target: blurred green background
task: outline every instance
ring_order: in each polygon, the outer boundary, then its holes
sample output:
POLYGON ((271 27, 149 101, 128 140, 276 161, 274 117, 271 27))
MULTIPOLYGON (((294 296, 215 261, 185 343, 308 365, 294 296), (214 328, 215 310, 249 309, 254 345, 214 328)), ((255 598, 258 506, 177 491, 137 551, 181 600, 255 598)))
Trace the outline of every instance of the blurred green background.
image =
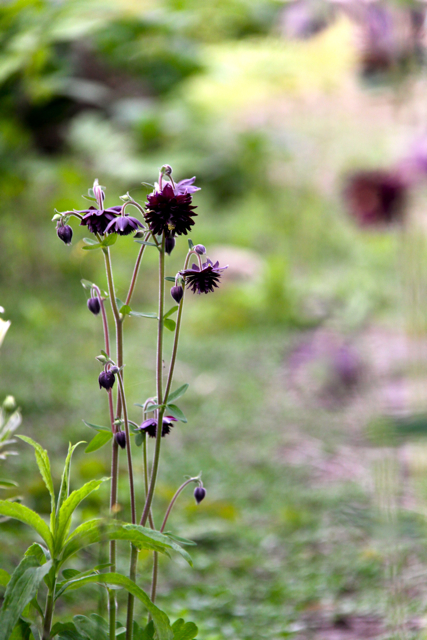
MULTIPOLYGON (((82 198, 96 177, 106 188, 108 206, 128 191, 142 204, 161 164, 171 164, 177 181, 195 175, 202 190, 194 195, 198 216, 191 239, 206 246, 210 257, 230 266, 216 295, 187 297, 175 385, 191 383, 181 405, 190 420, 165 439, 155 511, 157 522, 184 475, 202 472, 208 498, 197 508, 190 491, 183 495, 169 523, 174 533, 196 540, 193 570, 177 559, 161 560, 159 603, 173 619, 181 615, 197 623, 203 640, 406 638, 424 638, 427 559, 424 523, 427 453, 423 440, 427 372, 425 366, 426 187, 422 181, 412 188, 405 229, 362 230, 349 218, 343 193, 344 177, 353 170, 394 167, 425 131, 427 87, 423 60, 410 58, 376 74, 362 74, 363 21, 350 3, 286 2, 275 0, 84 0, 12 0, 0 5, 0 303, 12 324, 0 353, 0 398, 13 393, 23 413, 22 431, 49 449, 57 480, 68 443, 93 437, 81 420, 107 424, 106 394, 97 387, 99 367, 94 358, 103 346, 101 322, 88 312, 81 277, 107 287, 100 254, 82 251, 84 234, 75 223, 72 247, 60 243, 51 219, 54 212, 87 206, 82 198), (396 417, 420 415, 420 430, 393 438, 396 417)), ((154 394, 155 325, 149 320, 129 317, 125 326, 126 387, 130 406, 154 394)), ((18 444, 19 455, 1 463, 1 475, 15 478, 25 503, 47 513, 50 506, 31 453, 18 444)), ((31 540, 29 530, 10 522, 1 528, 0 565, 10 571, 31 540)), ((134 298, 134 309, 152 312, 156 307, 156 254, 148 248, 134 298)), ((118 297, 124 297, 138 248, 128 236, 112 248, 118 297)), ((73 483, 110 473, 107 448, 93 454, 76 453, 73 483)), ((65 596, 57 611, 62 620, 86 611, 96 590, 65 596)), ((108 496, 101 492, 84 504, 78 516, 83 520, 107 508, 108 496)), ((181 268, 188 242, 181 237, 166 267, 169 276, 181 268)), ((416 3, 383 3, 402 24, 416 3)), ((151 558, 140 554, 140 585, 148 589, 151 558)), ((125 460, 122 454, 120 498, 127 514, 125 460)), ((99 551, 91 549, 71 566, 91 566, 99 551)), ((135 449, 138 492, 142 503, 140 450, 135 449)), ((131 418, 142 419, 136 406, 131 418)))

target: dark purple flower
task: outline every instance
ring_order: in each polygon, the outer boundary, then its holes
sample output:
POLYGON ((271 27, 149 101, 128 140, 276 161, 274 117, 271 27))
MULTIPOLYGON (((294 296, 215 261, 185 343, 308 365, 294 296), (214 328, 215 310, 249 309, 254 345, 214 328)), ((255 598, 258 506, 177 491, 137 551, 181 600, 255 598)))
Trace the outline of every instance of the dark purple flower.
POLYGON ((361 226, 383 226, 403 220, 407 198, 407 183, 398 172, 394 171, 377 170, 375 171, 360 171, 356 172, 348 178, 344 190, 344 194, 350 214, 354 217, 361 226))
POLYGON ((197 504, 201 504, 199 503, 205 498, 206 494, 206 489, 203 487, 197 486, 194 491, 194 496, 196 500, 197 504))
POLYGON ((187 269, 180 272, 180 275, 184 277, 187 287, 197 294, 214 292, 214 287, 218 287, 218 283, 222 273, 228 266, 220 268, 218 260, 215 264, 208 258, 206 263, 203 264, 201 270, 197 264, 192 265, 191 269, 187 269))
POLYGON ((128 235, 139 228, 144 228, 143 224, 135 218, 128 215, 120 215, 111 221, 107 226, 104 233, 112 233, 114 232, 120 235, 124 236, 128 235))
POLYGON ((123 449, 125 449, 126 445, 126 433, 123 431, 118 431, 118 432, 114 434, 115 441, 116 441, 119 446, 123 449))
POLYGON ((72 240, 73 232, 72 228, 68 225, 58 224, 57 229, 56 228, 58 237, 65 243, 65 244, 70 245, 72 240))
POLYGON ((115 382, 115 378, 114 374, 110 371, 102 371, 100 375, 99 376, 99 383, 100 389, 104 387, 107 391, 111 389, 112 389, 113 386, 115 382))
POLYGON ((175 302, 179 305, 182 299, 184 291, 182 286, 178 285, 179 286, 173 286, 170 291, 171 295, 175 302))
POLYGON ((196 178, 195 176, 190 179, 185 179, 175 184, 174 189, 175 195, 191 194, 201 189, 194 185, 196 178))
MULTIPOLYGON (((143 422, 140 427, 140 431, 145 431, 151 438, 155 438, 157 433, 157 419, 148 419, 143 422)), ((171 428, 174 426, 172 423, 177 421, 177 419, 171 416, 164 416, 163 418, 162 437, 170 433, 171 428)))
POLYGON ((204 245, 198 244, 194 246, 194 248, 195 252, 199 255, 203 255, 206 253, 206 249, 204 245))
POLYGON ((175 244, 176 242, 174 237, 170 236, 171 237, 166 237, 165 242, 165 252, 169 255, 170 255, 175 246, 175 244))
POLYGON ((98 209, 91 205, 87 210, 76 211, 76 213, 85 214, 79 225, 83 226, 87 226, 89 231, 94 234, 105 235, 107 226, 120 214, 123 206, 116 206, 105 209, 98 209))
POLYGON ((98 315, 101 309, 101 307, 100 302, 98 297, 91 297, 87 302, 88 309, 95 315, 98 315))
POLYGON ((167 237, 178 235, 186 235, 194 224, 192 218, 197 215, 192 211, 197 207, 191 206, 192 198, 191 194, 187 192, 176 194, 172 186, 168 182, 162 191, 155 191, 147 196, 145 217, 153 234, 160 235, 165 232, 167 237))

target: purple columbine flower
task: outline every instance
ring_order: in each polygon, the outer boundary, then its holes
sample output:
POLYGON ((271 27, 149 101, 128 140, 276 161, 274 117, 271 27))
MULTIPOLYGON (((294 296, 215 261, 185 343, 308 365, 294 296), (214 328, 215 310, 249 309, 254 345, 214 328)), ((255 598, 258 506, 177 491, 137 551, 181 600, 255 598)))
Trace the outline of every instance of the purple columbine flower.
POLYGON ((107 371, 102 371, 100 375, 99 376, 99 383, 100 389, 103 388, 107 390, 108 391, 112 388, 115 382, 115 377, 114 372, 113 374, 111 370, 107 371))
POLYGON ((120 214, 123 207, 119 205, 105 209, 98 209, 92 205, 88 209, 77 211, 76 209, 76 213, 84 214, 80 224, 82 226, 87 226, 89 231, 94 234, 105 235, 107 226, 120 214))
MULTIPOLYGON (((140 430, 146 432, 151 438, 155 438, 157 433, 157 419, 152 418, 144 421, 140 426, 140 430)), ((162 434, 162 438, 169 434, 172 427, 175 426, 172 424, 178 420, 171 416, 164 416, 163 419, 162 434)))
POLYGON ((205 498, 206 494, 206 489, 203 487, 197 486, 194 491, 194 496, 197 503, 198 504, 205 498))
POLYGON ((72 240, 73 232, 72 228, 69 225, 59 224, 57 226, 57 235, 65 244, 70 245, 72 240))
POLYGON ((350 213, 361 226, 384 226, 403 221, 407 199, 408 186, 404 178, 397 171, 373 170, 355 172, 348 178, 344 190, 344 196, 350 213))
POLYGON ((174 191, 176 195, 191 194, 201 189, 194 185, 196 178, 195 176, 190 179, 185 179, 179 182, 174 184, 174 191))
POLYGON ((182 192, 181 187, 179 193, 175 192, 171 184, 167 183, 161 191, 155 191, 147 196, 145 218, 153 234, 160 235, 165 231, 166 237, 178 235, 186 235, 194 224, 193 218, 198 214, 193 212, 196 207, 191 205, 192 201, 191 193, 186 191, 182 192))
POLYGON ((101 307, 100 302, 98 297, 92 297, 88 299, 87 304, 88 308, 94 315, 98 315, 100 313, 101 307))
POLYGON ((219 267, 219 262, 214 263, 207 257, 207 262, 203 264, 201 270, 197 264, 192 265, 191 269, 187 269, 180 272, 180 275, 185 278, 185 283, 189 289, 198 294, 205 293, 214 292, 214 287, 218 288, 218 283, 223 271, 228 268, 228 265, 224 267, 219 267))
POLYGON ((118 432, 114 434, 115 441, 116 441, 119 446, 123 449, 125 449, 126 445, 126 433, 123 431, 118 431, 118 432))
POLYGON ((112 233, 114 232, 120 235, 124 236, 128 235, 134 231, 138 231, 139 228, 144 228, 144 225, 137 219, 126 214, 122 214, 115 218, 109 223, 105 229, 105 233, 112 233))

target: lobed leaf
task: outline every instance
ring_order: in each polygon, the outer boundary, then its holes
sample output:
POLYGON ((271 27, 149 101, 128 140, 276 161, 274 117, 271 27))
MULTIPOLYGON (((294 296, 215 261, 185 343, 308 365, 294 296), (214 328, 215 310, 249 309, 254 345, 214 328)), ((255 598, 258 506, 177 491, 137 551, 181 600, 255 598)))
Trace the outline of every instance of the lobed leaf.
POLYGON ((192 622, 185 622, 184 619, 180 618, 172 625, 173 634, 173 640, 192 640, 197 637, 198 631, 198 627, 192 622))
POLYGON ((165 327, 166 328, 170 331, 172 332, 175 331, 176 326, 176 322, 175 321, 168 318, 163 320, 163 323, 165 327))

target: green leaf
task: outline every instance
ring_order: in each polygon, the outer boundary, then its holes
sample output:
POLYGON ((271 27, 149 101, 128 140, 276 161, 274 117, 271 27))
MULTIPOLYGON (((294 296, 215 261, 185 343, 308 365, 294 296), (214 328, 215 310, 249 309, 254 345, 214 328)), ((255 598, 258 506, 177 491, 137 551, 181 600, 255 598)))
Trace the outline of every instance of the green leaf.
POLYGON ((115 244, 118 238, 118 234, 116 233, 112 233, 108 235, 101 243, 103 247, 107 247, 111 246, 115 244))
POLYGON ((146 412, 151 412, 155 410, 163 407, 163 405, 153 404, 146 406, 146 412))
POLYGON ((170 319, 164 319, 163 322, 164 326, 170 331, 172 332, 175 331, 176 326, 176 322, 170 319))
POLYGON ((165 319, 167 318, 178 310, 179 307, 177 305, 175 306, 174 306, 170 309, 169 310, 166 314, 164 314, 163 318, 165 319))
POLYGON ((97 244, 87 246, 83 246, 82 249, 86 251, 91 251, 99 249, 101 249, 103 245, 99 243, 95 243, 97 244))
POLYGON ((191 239, 188 239, 188 244, 190 251, 194 246, 194 245, 191 239))
POLYGON ((187 419, 182 411, 174 404, 167 404, 166 409, 167 414, 172 416, 184 423, 188 423, 187 419))
POLYGON ((138 638, 134 640, 153 640, 154 638, 155 630, 154 625, 152 621, 150 621, 147 625, 144 630, 140 629, 138 638))
POLYGON ((44 548, 38 543, 33 543, 27 550, 24 555, 27 556, 35 556, 38 561, 40 565, 45 564, 46 561, 51 559, 49 551, 44 548))
POLYGON ((22 436, 18 435, 17 437, 31 445, 35 450, 35 455, 39 470, 46 486, 50 494, 51 500, 51 514, 50 518, 51 530, 54 531, 55 525, 55 503, 56 503, 50 464, 50 463, 47 451, 42 448, 42 446, 27 436, 22 436))
POLYGON ((198 628, 193 622, 189 622, 185 623, 183 618, 178 619, 172 626, 173 634, 174 632, 173 640, 192 640, 197 637, 198 632, 198 628))
POLYGON ((72 618, 77 629, 77 630, 91 640, 108 640, 109 637, 108 632, 108 623, 101 617, 95 614, 91 614, 89 618, 82 615, 77 615, 72 618))
POLYGON ((81 574, 81 571, 74 569, 70 568, 62 571, 62 574, 65 579, 67 581, 72 579, 81 574))
POLYGON ((0 569, 0 587, 6 587, 7 585, 10 580, 10 576, 5 570, 1 569, 0 569))
POLYGON ((0 500, 0 515, 16 519, 32 527, 42 538, 46 543, 50 551, 52 551, 53 545, 53 541, 51 533, 48 527, 42 519, 37 513, 25 506, 17 503, 6 500, 0 500))
POLYGON ((86 426, 87 426, 99 432, 107 432, 111 433, 111 427, 96 425, 92 423, 90 423, 84 420, 82 420, 86 426))
POLYGON ((189 387, 189 384, 185 384, 181 386, 180 386, 177 390, 168 395, 168 402, 173 402, 185 394, 189 387))
POLYGON ((123 306, 119 308, 119 312, 123 315, 125 315, 130 314, 132 310, 130 306, 125 304, 123 306))
POLYGON ((139 447, 143 444, 144 440, 145 434, 140 431, 137 432, 135 436, 135 444, 138 448, 139 447))
MULTIPOLYGON (((92 246, 95 245, 99 245, 99 243, 98 241, 93 239, 94 238, 83 238, 83 242, 88 245, 92 246)), ((84 282, 82 281, 81 281, 82 283, 84 282)), ((84 281, 87 282, 89 281, 84 281)))
POLYGON ((87 289, 91 289, 93 285, 94 284, 85 279, 81 279, 81 283, 84 288, 87 289))
POLYGON ((99 449, 109 442, 112 438, 112 434, 111 430, 107 432, 103 431, 100 432, 94 437, 86 448, 84 453, 91 453, 99 449))
POLYGON ((11 488, 16 487, 19 485, 16 482, 0 478, 0 488, 11 488))
POLYGON ((172 532, 163 532, 164 534, 176 542, 182 545, 193 546, 197 546, 197 543, 191 540, 172 534, 172 532))
POLYGON ((124 306, 125 303, 123 301, 116 297, 116 303, 119 310, 120 308, 120 307, 124 306))
MULTIPOLYGON (((173 540, 161 533, 141 526, 142 525, 125 524, 123 528, 129 531, 142 533, 146 536, 148 535, 153 542, 161 543, 163 547, 172 549, 176 551, 185 558, 188 563, 193 566, 192 560, 189 554, 183 549, 173 540)), ((135 544, 137 547, 138 545, 136 542, 135 544)))
POLYGON ((64 502, 59 511, 57 528, 55 540, 58 552, 62 549, 62 543, 68 533, 71 522, 72 515, 79 504, 83 500, 93 492, 99 489, 100 485, 110 478, 103 478, 100 480, 92 480, 81 487, 77 490, 73 491, 70 495, 64 502))
MULTIPOLYGON (((33 635, 31 634, 32 628, 31 624, 25 620, 20 618, 14 628, 10 636, 9 635, 9 640, 33 640, 33 635)), ((26 615, 26 610, 24 610, 22 615, 26 615)), ((38 634, 37 630, 34 628, 35 633, 38 634)), ((28 609, 29 605, 25 608, 28 609)), ((40 636, 35 636, 38 638, 40 636)))
POLYGON ((139 240, 138 239, 134 241, 142 245, 151 246, 158 248, 156 244, 151 242, 139 240))
POLYGON ((166 276, 165 279, 167 281, 176 283, 175 282, 175 277, 166 276))
POLYGON ((157 319, 157 314, 155 313, 145 313, 133 311, 130 311, 129 314, 130 316, 137 317, 143 317, 148 318, 157 319))
POLYGON ((0 611, 0 640, 8 640, 24 609, 29 602, 35 597, 39 586, 44 577, 49 571, 52 565, 52 561, 47 562, 41 566, 35 556, 26 556, 20 563, 13 573, 10 580, 5 593, 3 605, 0 611))
POLYGON ((57 636, 58 640, 88 640, 87 636, 79 633, 72 622, 62 623, 58 622, 52 627, 51 636, 52 638, 57 636))
POLYGON ((173 634, 169 620, 166 614, 153 604, 147 594, 138 586, 128 578, 117 573, 108 573, 94 576, 90 576, 83 578, 79 578, 67 584, 63 591, 77 589, 88 584, 95 583, 122 587, 141 601, 150 613, 157 632, 158 640, 173 640, 173 634))
POLYGON ((58 515, 60 508, 69 495, 70 471, 71 460, 74 450, 84 441, 81 441, 74 445, 69 444, 68 454, 66 458, 62 476, 60 488, 57 505, 56 514, 58 515))

